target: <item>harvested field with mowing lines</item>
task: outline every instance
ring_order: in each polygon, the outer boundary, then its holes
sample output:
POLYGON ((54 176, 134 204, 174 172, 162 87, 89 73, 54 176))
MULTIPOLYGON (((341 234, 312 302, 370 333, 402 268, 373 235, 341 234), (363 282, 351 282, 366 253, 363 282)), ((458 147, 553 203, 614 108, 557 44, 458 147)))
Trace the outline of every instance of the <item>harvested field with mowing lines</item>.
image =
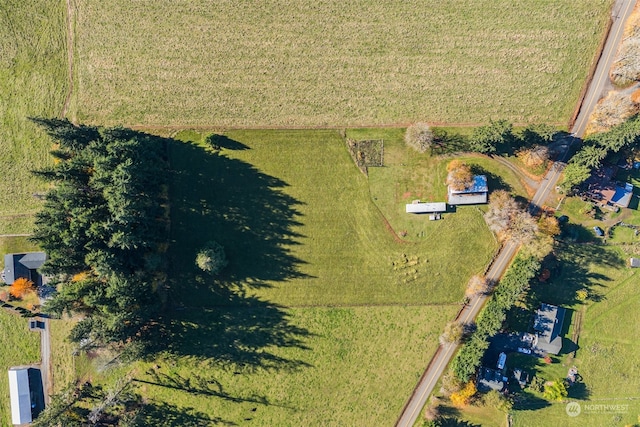
POLYGON ((259 2, 212 1, 174 1, 132 2, 128 0, 75 0, 77 81, 74 103, 79 120, 90 123, 185 127, 192 126, 255 127, 344 126, 408 123, 412 121, 482 123, 491 118, 503 118, 517 123, 552 122, 564 125, 573 111, 607 21, 611 0, 545 0, 523 3, 506 0, 405 1, 372 3, 366 0, 349 1, 267 0, 259 2))

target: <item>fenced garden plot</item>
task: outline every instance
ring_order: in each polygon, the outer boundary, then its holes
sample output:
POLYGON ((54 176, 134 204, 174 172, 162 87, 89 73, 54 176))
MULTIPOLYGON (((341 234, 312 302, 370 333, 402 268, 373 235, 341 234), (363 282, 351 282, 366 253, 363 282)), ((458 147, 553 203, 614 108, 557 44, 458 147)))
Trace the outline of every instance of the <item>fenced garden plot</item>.
POLYGON ((368 167, 380 167, 384 166, 384 140, 366 140, 360 141, 349 139, 347 139, 346 142, 349 152, 360 171, 366 175, 368 175, 368 167))

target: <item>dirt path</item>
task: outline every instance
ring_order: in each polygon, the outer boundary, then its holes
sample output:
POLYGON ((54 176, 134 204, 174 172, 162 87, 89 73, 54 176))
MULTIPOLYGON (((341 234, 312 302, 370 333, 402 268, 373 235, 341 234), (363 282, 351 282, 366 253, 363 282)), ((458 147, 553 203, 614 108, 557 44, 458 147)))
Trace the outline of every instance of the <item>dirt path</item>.
POLYGON ((534 194, 539 187, 540 183, 530 177, 525 173, 508 161, 502 157, 498 156, 491 157, 501 164, 513 171, 527 189, 528 193, 534 194))
POLYGON ((0 238, 11 237, 29 237, 33 235, 31 233, 27 233, 21 234, 18 233, 14 234, 0 234, 0 238))
MULTIPOLYGON (((73 92, 74 88, 73 70, 74 62, 74 49, 73 26, 73 9, 72 0, 66 0, 66 10, 67 32, 67 51, 68 73, 68 82, 69 86, 65 101, 61 113, 61 117, 66 117, 73 92)), ((71 120, 75 122, 75 119, 71 120)))

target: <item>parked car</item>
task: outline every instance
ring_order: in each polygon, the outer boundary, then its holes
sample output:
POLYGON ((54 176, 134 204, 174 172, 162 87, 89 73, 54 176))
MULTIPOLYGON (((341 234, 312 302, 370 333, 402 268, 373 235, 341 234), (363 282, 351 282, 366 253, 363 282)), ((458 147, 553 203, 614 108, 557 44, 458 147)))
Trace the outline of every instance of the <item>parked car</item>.
POLYGON ((520 353, 527 354, 531 354, 531 349, 523 347, 518 347, 517 350, 520 353))
POLYGON ((43 321, 37 320, 30 320, 29 323, 29 327, 31 330, 35 330, 39 329, 44 330, 45 328, 45 324, 43 321))
POLYGON ((600 237, 602 237, 604 236, 604 232, 600 227, 596 226, 592 228, 593 229, 596 235, 600 237))

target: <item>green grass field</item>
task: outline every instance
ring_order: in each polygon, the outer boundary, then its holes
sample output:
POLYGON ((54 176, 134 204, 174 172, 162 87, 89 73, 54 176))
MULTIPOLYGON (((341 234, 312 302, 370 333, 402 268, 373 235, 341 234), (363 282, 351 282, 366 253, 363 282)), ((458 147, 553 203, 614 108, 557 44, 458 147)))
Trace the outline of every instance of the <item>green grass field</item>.
MULTIPOLYGON (((29 332, 27 325, 27 319, 7 310, 0 308, 0 342, 2 346, 0 352, 0 371, 5 372, 9 367, 40 362, 40 337, 38 333, 29 332)), ((4 269, 4 254, 16 252, 35 251, 38 247, 23 237, 2 237, 0 241, 0 264, 4 269)), ((6 374, 0 375, 0 425, 11 425, 11 416, 8 378, 6 374)), ((18 302, 13 305, 23 305, 18 302)), ((33 301, 33 297, 28 298, 33 301)))
MULTIPOLYGON (((407 242, 397 241, 371 197, 367 178, 357 170, 337 132, 331 131, 235 131, 226 133, 229 146, 237 149, 223 149, 222 155, 211 155, 199 146, 191 144, 173 144, 171 154, 172 169, 185 172, 176 173, 172 186, 172 198, 179 202, 172 205, 173 255, 177 266, 192 268, 197 250, 209 239, 218 239, 226 248, 230 262, 223 279, 250 288, 258 296, 285 306, 375 304, 417 304, 454 303, 461 300, 466 282, 471 275, 483 271, 497 246, 479 211, 472 207, 462 207, 442 221, 429 224, 427 217, 413 218, 421 236, 407 242), (452 263, 453 258, 466 260, 464 264, 452 263), (225 209, 217 209, 216 200, 224 204, 225 209), (438 249, 432 248, 437 238, 438 249)), ((426 189, 432 186, 428 172, 433 163, 415 164, 416 184, 426 189)), ((372 179, 372 192, 380 191, 376 202, 386 211, 385 204, 401 205, 383 190, 383 184, 372 179)), ((197 139, 197 135, 187 132, 177 137, 197 139)), ((396 184, 390 175, 387 186, 393 189, 396 184)))
POLYGON ((34 197, 34 193, 42 193, 47 189, 43 183, 30 174, 30 170, 49 164, 51 159, 48 153, 51 147, 49 139, 26 119, 30 116, 56 117, 61 113, 67 89, 65 14, 65 0, 46 1, 40 0, 26 2, 17 0, 1 0, 0 5, 0 91, 0 165, 0 173, 3 177, 3 184, 0 193, 0 233, 30 233, 33 214, 39 209, 40 201, 34 197))
POLYGON ((0 377, 0 425, 11 425, 11 417, 9 387, 7 372, 8 368, 12 366, 25 365, 33 363, 38 363, 40 360, 40 334, 29 331, 26 319, 8 312, 0 308, 0 343, 2 343, 2 349, 0 352, 0 369, 2 373, 0 377))
MULTIPOLYGON (((169 143, 171 223, 169 310, 163 315, 164 326, 151 362, 103 370, 104 357, 69 361, 71 347, 59 340, 70 325, 58 322, 52 326, 57 338, 54 377, 61 379, 76 376, 107 383, 117 376, 132 373, 144 398, 157 403, 166 403, 239 424, 249 417, 255 425, 392 425, 435 349, 444 324, 456 316, 468 276, 483 270, 497 247, 477 208, 461 208, 436 225, 423 218, 423 227, 431 227, 431 238, 397 240, 371 196, 368 179, 356 168, 338 131, 307 131, 232 131, 219 140, 222 150, 218 153, 205 149, 200 132, 182 131, 169 143), (199 247, 212 238, 224 245, 230 264, 216 280, 198 272, 194 260, 199 247), (465 265, 451 265, 452 257, 465 257, 465 265), (441 244, 434 251, 433 240, 437 238, 441 244)), ((425 169, 445 160, 432 159, 424 165, 414 164, 417 173, 426 177, 425 169)), ((405 149, 396 136, 392 145, 396 151, 405 149)))
POLYGON ((188 127, 197 125, 245 127, 268 126, 359 126, 417 121, 480 123, 501 117, 515 122, 554 122, 564 125, 573 111, 602 35, 612 0, 545 0, 522 4, 504 0, 410 1, 372 5, 370 1, 266 1, 255 3, 162 0, 151 2, 77 0, 75 41, 77 65, 77 118, 90 123, 188 127))
POLYGON ((274 355, 307 364, 293 369, 260 369, 250 372, 235 369, 227 369, 190 357, 164 360, 160 359, 148 364, 140 364, 135 367, 135 376, 143 394, 150 399, 169 402, 182 407, 190 407, 214 417, 242 425, 250 419, 252 425, 275 426, 323 425, 330 426, 361 425, 392 425, 395 421, 437 345, 437 338, 447 320, 455 315, 456 307, 357 307, 353 308, 302 308, 289 310, 290 320, 298 327, 308 330, 309 336, 304 341, 306 348, 268 348, 274 355), (159 366, 152 375, 149 370, 153 365, 159 366))

